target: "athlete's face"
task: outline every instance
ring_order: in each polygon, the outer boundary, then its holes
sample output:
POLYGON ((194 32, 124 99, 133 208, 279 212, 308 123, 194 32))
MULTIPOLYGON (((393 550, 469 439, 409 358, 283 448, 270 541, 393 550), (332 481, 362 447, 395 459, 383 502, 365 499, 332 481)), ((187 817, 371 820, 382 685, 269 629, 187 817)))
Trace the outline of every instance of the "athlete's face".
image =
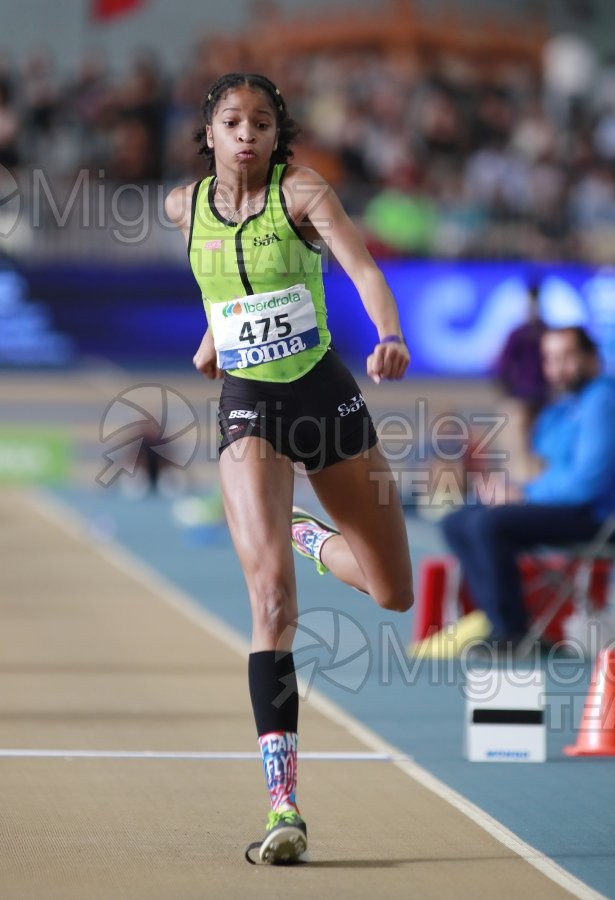
POLYGON ((250 169, 268 166, 271 156, 277 145, 278 133, 275 112, 267 95, 261 90, 255 90, 248 87, 241 87, 229 91, 219 101, 212 118, 212 124, 207 126, 207 138, 208 146, 214 149, 217 167, 222 164, 234 169, 250 169))

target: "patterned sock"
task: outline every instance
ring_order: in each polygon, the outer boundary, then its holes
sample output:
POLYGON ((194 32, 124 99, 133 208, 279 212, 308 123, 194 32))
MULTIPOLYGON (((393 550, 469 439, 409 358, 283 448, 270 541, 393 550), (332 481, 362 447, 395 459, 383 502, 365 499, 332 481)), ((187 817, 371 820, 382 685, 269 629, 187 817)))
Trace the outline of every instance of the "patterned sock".
POLYGON ((292 528, 292 537, 298 547, 305 553, 313 557, 316 561, 319 572, 325 574, 328 570, 321 561, 321 553, 324 543, 339 532, 324 529, 312 521, 298 521, 293 523, 292 528))
POLYGON ((298 812, 296 801, 297 771, 297 732, 271 732, 259 736, 259 743, 272 809, 278 813, 286 809, 293 809, 298 812))
POLYGON ((293 652, 258 651, 250 654, 248 667, 250 692, 261 753, 272 806, 276 811, 286 808, 296 808, 297 758, 297 741, 299 702, 293 652))

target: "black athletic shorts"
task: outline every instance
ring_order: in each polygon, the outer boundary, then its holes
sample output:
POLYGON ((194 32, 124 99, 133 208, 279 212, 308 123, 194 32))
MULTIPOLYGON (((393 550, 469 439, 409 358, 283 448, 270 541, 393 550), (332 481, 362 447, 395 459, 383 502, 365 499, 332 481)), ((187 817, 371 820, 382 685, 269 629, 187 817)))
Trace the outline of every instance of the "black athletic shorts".
POLYGON ((307 470, 315 471, 363 452, 377 443, 376 431, 356 381, 331 347, 319 362, 305 375, 289 383, 275 383, 239 378, 225 372, 218 413, 220 432, 219 455, 234 441, 246 436, 256 436, 266 439, 279 453, 304 464, 307 470))

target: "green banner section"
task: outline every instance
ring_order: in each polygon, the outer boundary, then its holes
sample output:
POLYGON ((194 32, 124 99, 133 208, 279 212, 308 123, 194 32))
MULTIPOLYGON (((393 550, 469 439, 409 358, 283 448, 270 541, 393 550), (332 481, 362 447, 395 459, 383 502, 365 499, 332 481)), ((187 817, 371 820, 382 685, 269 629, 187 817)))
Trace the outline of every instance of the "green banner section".
POLYGON ((72 443, 66 433, 44 429, 13 427, 0 427, 0 483, 43 483, 64 481, 70 477, 72 464, 72 443))

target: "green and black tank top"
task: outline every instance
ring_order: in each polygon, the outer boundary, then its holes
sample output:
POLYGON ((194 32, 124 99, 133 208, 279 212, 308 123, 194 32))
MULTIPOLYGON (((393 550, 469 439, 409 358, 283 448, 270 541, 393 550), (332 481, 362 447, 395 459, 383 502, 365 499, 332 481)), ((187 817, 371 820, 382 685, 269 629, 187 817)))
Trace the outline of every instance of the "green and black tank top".
POLYGON ((274 382, 291 382, 307 373, 324 355, 330 344, 323 285, 320 248, 305 239, 290 217, 281 187, 287 164, 275 164, 271 168, 262 210, 239 224, 232 224, 223 218, 214 205, 215 176, 203 179, 194 188, 188 251, 191 267, 201 290, 207 317, 213 332, 219 366, 235 376, 274 382))

